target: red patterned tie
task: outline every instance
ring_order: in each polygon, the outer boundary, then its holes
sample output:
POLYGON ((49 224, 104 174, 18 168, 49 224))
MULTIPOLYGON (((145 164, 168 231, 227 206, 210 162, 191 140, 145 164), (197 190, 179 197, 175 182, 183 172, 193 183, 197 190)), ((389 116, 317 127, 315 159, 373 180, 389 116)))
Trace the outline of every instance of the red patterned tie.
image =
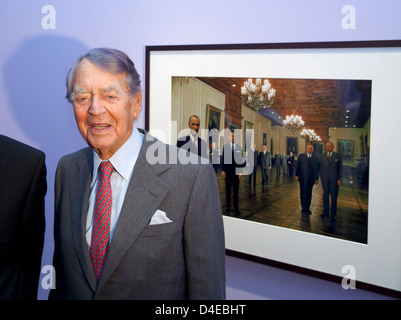
POLYGON ((90 255, 97 280, 100 278, 107 255, 110 233, 110 222, 112 199, 112 194, 110 182, 110 177, 114 169, 110 162, 109 161, 100 163, 100 177, 96 195, 91 241, 90 255))

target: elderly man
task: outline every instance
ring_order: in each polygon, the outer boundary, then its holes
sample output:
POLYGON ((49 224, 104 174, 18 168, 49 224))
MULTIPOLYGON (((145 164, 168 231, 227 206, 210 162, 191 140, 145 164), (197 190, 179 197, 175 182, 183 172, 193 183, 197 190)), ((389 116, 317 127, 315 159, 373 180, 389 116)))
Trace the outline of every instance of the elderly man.
POLYGON ((322 153, 320 158, 319 165, 320 174, 323 190, 323 212, 321 216, 322 218, 330 216, 332 220, 336 220, 337 205, 337 201, 339 190, 340 185, 341 187, 342 182, 343 162, 341 154, 334 152, 334 144, 329 140, 325 145, 326 152, 322 153), (331 207, 329 201, 331 199, 331 207))
POLYGON ((56 269, 56 288, 50 294, 50 299, 225 299, 225 251, 221 207, 215 174, 211 165, 192 161, 188 164, 169 163, 168 156, 175 153, 174 161, 185 151, 158 141, 148 134, 140 132, 133 124, 141 109, 142 96, 139 76, 132 61, 122 51, 102 48, 92 50, 77 60, 67 76, 67 97, 72 104, 79 131, 89 147, 63 157, 58 164, 55 182, 55 242, 54 265, 56 269), (152 156, 155 145, 166 153, 166 163, 153 162, 152 156))
POLYGON ((269 188, 270 174, 270 170, 272 166, 272 160, 270 152, 267 151, 267 149, 266 145, 263 145, 262 150, 259 155, 259 163, 261 168, 262 180, 262 185, 265 187, 269 188))

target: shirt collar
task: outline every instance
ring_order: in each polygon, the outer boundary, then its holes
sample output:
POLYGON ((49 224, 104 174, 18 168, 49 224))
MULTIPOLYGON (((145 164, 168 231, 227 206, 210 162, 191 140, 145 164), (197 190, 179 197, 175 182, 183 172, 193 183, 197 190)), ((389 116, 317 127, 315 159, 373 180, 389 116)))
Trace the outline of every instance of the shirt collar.
MULTIPOLYGON (((144 135, 138 131, 134 125, 133 131, 131 135, 127 141, 108 159, 111 163, 116 171, 123 179, 128 180, 132 172, 139 154, 143 141, 144 135)), ((96 180, 99 166, 102 161, 99 157, 97 153, 93 150, 93 169, 92 180, 91 184, 93 185, 96 180)))

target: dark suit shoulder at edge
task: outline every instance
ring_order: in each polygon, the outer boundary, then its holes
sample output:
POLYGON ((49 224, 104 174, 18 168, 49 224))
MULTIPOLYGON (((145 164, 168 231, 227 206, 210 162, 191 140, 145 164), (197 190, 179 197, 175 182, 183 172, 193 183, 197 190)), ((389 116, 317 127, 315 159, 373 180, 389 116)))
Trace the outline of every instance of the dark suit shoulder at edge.
POLYGON ((7 150, 7 152, 14 153, 24 153, 25 155, 29 154, 41 156, 44 155, 44 152, 31 146, 26 144, 19 141, 3 135, 0 135, 0 144, 4 144, 4 150, 7 150))

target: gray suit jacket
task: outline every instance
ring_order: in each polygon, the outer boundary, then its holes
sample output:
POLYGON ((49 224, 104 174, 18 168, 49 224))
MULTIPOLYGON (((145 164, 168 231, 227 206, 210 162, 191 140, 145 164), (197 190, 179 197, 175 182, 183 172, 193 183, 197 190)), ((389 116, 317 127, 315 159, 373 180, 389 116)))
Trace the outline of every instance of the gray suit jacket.
POLYGON ((329 160, 327 157, 327 151, 320 156, 319 165, 320 175, 322 182, 326 182, 336 184, 338 180, 342 180, 343 168, 343 164, 342 155, 336 152, 332 152, 332 155, 329 160))
POLYGON ((190 156, 198 162, 198 157, 175 147, 166 145, 147 134, 135 166, 118 222, 113 235, 103 273, 98 283, 95 278, 85 237, 85 228, 93 161, 92 149, 87 148, 61 158, 57 169, 55 183, 55 242, 54 265, 56 269, 56 288, 50 294, 50 298, 71 299, 225 299, 225 250, 221 206, 215 174, 211 164, 169 164, 168 156, 174 154, 190 156), (171 223, 155 225, 149 225, 152 216, 158 209, 165 212, 171 223), (158 159, 167 163, 150 164, 147 160, 147 155, 155 155, 155 149, 159 150, 158 159))
POLYGON ((264 154, 262 150, 260 153, 260 164, 261 168, 266 169, 268 170, 272 165, 272 161, 270 152, 266 151, 264 154))

